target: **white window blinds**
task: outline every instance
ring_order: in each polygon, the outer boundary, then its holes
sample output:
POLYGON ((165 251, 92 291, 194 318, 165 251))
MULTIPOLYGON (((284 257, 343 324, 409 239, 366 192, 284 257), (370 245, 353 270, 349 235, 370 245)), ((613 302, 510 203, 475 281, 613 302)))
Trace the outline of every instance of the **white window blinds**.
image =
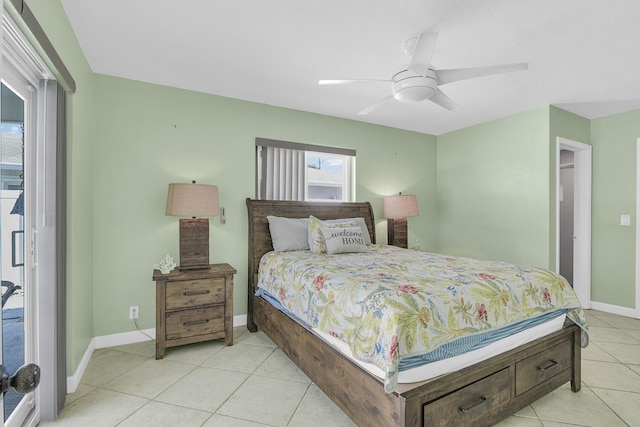
POLYGON ((263 198, 269 200, 304 200, 305 194, 305 152, 300 150, 274 147, 269 146, 260 148, 263 150, 262 155, 265 160, 264 165, 264 185, 263 198))

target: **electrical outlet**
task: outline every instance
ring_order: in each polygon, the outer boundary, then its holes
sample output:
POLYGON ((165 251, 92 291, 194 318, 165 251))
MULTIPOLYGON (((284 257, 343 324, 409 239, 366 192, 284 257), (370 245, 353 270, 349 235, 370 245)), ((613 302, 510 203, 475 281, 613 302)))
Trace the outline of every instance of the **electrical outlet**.
POLYGON ((139 307, 137 306, 131 306, 129 309, 129 319, 138 319, 139 315, 139 307))
POLYGON ((621 215, 621 225, 624 226, 630 226, 631 224, 631 220, 630 215, 626 214, 622 214, 624 215, 621 215))

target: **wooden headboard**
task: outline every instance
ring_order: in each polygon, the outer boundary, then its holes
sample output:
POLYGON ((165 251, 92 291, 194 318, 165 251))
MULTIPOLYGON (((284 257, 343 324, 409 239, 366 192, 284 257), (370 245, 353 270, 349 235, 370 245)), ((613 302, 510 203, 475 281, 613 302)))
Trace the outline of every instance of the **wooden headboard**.
POLYGON ((290 201, 256 200, 247 198, 248 218, 248 298, 249 302, 248 313, 252 313, 253 305, 253 298, 256 291, 258 267, 262 256, 273 249, 267 216, 269 215, 292 218, 307 218, 312 215, 320 219, 334 219, 363 217, 368 228, 372 243, 375 243, 375 225, 373 211, 370 202, 310 202, 290 201))

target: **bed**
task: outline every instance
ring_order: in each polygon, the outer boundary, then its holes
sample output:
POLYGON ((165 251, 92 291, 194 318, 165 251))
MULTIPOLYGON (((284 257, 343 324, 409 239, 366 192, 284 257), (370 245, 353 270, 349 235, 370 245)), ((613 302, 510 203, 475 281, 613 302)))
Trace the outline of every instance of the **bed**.
POLYGON ((372 374, 326 341, 321 335, 309 328, 307 324, 278 310, 262 296, 256 296, 260 259, 273 249, 267 215, 294 218, 307 218, 311 215, 321 219, 364 218, 372 242, 375 243, 374 217, 369 203, 320 203, 277 201, 262 201, 247 199, 249 226, 249 242, 248 265, 249 270, 248 329, 254 333, 259 327, 298 366, 359 426, 373 426, 492 425, 569 381, 574 392, 580 391, 580 364, 581 330, 575 323, 567 321, 560 330, 474 364, 424 381, 397 385, 392 392, 385 391, 385 381, 372 374))

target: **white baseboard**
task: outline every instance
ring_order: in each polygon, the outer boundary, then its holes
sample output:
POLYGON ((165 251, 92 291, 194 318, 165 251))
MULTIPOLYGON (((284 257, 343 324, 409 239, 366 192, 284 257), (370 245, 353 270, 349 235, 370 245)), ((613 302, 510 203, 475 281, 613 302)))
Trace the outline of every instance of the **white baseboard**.
POLYGON ((67 394, 73 393, 76 391, 79 384, 82 376, 87 367, 93 353, 95 349, 95 337, 90 342, 73 376, 67 377, 67 394))
POLYGON ((155 327, 150 329, 133 331, 103 336, 94 337, 95 344, 95 348, 98 349, 111 347, 147 341, 155 338, 155 327))
POLYGON ((596 310, 618 315, 635 318, 640 318, 640 313, 636 310, 631 308, 613 305, 599 302, 591 301, 591 307, 589 308, 596 310))
POLYGON ((246 314, 242 315, 234 316, 233 321, 233 325, 234 327, 243 326, 247 325, 247 315, 246 314))
MULTIPOLYGON (((91 340, 82 358, 78 367, 73 375, 67 378, 67 393, 74 393, 77 389, 83 374, 87 367, 93 353, 97 349, 105 348, 147 341, 150 339, 146 334, 155 339, 155 328, 138 331, 134 331, 95 337, 91 340)), ((247 325, 247 315, 242 315, 234 316, 233 323, 234 327, 247 325)))

